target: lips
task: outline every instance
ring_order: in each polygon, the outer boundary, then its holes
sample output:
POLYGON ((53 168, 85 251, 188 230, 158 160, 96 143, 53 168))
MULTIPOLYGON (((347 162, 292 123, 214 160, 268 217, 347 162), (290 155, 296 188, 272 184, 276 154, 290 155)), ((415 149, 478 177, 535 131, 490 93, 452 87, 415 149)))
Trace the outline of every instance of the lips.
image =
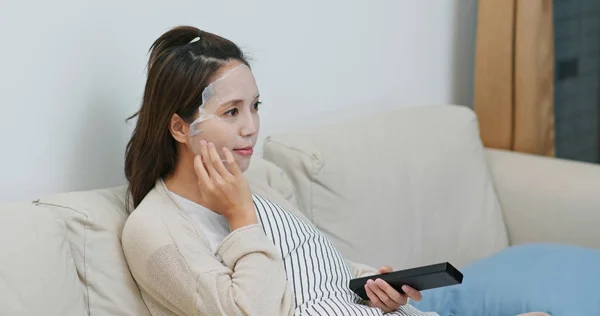
POLYGON ((233 150, 235 153, 241 156, 251 156, 253 153, 253 147, 246 147, 242 148, 238 148, 233 150))

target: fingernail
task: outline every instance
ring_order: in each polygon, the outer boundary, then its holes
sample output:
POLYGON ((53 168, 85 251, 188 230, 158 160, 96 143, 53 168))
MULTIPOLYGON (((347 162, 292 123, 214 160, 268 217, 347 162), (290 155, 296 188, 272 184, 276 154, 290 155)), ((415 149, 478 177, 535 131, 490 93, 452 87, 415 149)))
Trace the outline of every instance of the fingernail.
POLYGON ((208 143, 204 140, 201 140, 200 142, 201 146, 206 146, 207 144, 208 143))
POLYGON ((214 147, 214 145, 211 141, 209 144, 210 147, 214 147))

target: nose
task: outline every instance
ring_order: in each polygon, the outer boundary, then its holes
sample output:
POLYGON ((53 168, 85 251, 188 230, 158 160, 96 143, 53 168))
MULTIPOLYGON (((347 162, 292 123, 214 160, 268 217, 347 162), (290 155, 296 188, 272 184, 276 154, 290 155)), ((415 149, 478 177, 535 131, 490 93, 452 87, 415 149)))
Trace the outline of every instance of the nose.
POLYGON ((257 113, 245 113, 242 124, 240 130, 240 132, 241 136, 245 137, 249 137, 253 136, 258 133, 259 127, 259 118, 257 113))

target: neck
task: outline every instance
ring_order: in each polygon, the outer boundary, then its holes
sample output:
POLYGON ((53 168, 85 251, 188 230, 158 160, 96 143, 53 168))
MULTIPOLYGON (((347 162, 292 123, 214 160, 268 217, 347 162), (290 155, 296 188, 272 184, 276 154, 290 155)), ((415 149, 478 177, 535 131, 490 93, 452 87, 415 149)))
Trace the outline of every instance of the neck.
POLYGON ((172 173, 163 179, 168 190, 180 196, 196 203, 200 204, 198 185, 198 180, 194 168, 193 156, 184 154, 180 152, 178 156, 179 158, 172 173))

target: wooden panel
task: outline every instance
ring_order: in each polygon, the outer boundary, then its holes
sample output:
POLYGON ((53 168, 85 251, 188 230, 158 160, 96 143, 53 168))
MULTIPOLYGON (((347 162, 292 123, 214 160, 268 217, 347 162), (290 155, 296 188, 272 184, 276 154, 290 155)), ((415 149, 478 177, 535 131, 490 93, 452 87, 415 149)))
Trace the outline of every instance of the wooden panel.
POLYGON ((515 0, 480 0, 478 7, 478 19, 474 92, 474 109, 480 123, 480 132, 483 143, 487 147, 512 150, 513 134, 513 74, 514 62, 513 57, 515 0))
POLYGON ((554 85, 553 72, 554 66, 552 0, 528 0, 526 1, 517 1, 516 10, 515 55, 515 81, 514 146, 513 150, 521 152, 551 156, 555 155, 554 110, 553 104, 554 94, 554 85))

